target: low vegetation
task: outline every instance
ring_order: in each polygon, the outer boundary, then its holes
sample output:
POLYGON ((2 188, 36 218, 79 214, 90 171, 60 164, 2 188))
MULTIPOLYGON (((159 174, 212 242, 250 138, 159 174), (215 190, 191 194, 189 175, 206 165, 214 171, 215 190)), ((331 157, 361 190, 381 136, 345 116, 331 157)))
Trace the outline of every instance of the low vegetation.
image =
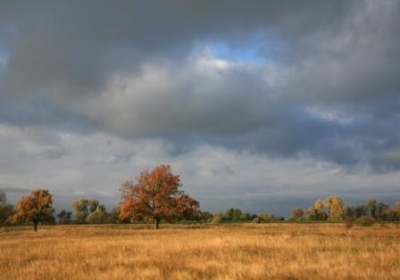
POLYGON ((262 224, 248 223, 241 224, 174 226, 166 225, 156 232, 151 225, 68 225, 46 226, 45 230, 33 232, 30 227, 16 227, 0 228, 0 276, 4 279, 205 279, 400 279, 400 262, 398 257, 400 253, 400 229, 394 224, 383 225, 375 224, 370 227, 362 227, 357 225, 347 228, 342 224, 304 224, 276 223, 262 224))

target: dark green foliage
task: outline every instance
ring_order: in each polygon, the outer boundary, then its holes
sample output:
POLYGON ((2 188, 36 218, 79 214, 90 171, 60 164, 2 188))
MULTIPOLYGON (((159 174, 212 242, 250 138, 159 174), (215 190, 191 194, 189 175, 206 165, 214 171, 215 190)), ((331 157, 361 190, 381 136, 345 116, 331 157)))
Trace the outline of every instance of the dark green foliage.
POLYGON ((201 211, 199 217, 199 221, 204 222, 206 222, 207 223, 212 221, 214 217, 214 215, 209 212, 205 211, 206 212, 201 211))
POLYGON ((360 204, 354 207, 348 209, 352 209, 351 217, 356 218, 356 219, 361 217, 364 216, 368 215, 369 211, 368 205, 364 204, 360 204))
POLYGON ((113 209, 112 211, 107 214, 106 223, 113 224, 118 223, 122 222, 121 221, 120 222, 118 218, 118 214, 116 210, 117 209, 113 209))
POLYGON ((57 214, 58 222, 61 224, 66 224, 71 223, 72 213, 73 212, 68 212, 65 210, 61 210, 59 214, 57 214))
POLYGON ((242 215, 242 211, 240 209, 230 208, 225 212, 223 219, 229 221, 233 221, 240 220, 242 215))
POLYGON ((313 207, 309 207, 305 212, 305 219, 311 221, 326 221, 328 218, 328 214, 324 211, 320 211, 317 209, 313 207))
POLYGON ((76 222, 81 223, 105 223, 108 219, 108 215, 106 211, 104 206, 94 199, 81 199, 76 201, 71 205, 74 209, 74 215, 76 222))
POLYGON ((229 208, 225 213, 223 217, 222 216, 222 220, 226 222, 245 221, 250 221, 254 219, 255 217, 255 215, 251 215, 251 214, 247 212, 243 212, 242 210, 234 208, 229 208))
POLYGON ((13 211, 14 206, 13 205, 7 204, 7 200, 6 195, 4 192, 0 192, 0 226, 7 224, 7 221, 8 219, 11 215, 13 211))
POLYGON ((0 191, 0 204, 5 204, 7 200, 6 198, 6 194, 5 193, 0 191))
POLYGON ((8 219, 12 214, 14 207, 13 205, 7 204, 0 204, 0 226, 9 224, 8 223, 8 219))
POLYGON ((374 218, 378 217, 377 216, 377 207, 378 209, 377 201, 374 199, 372 199, 367 202, 367 206, 369 210, 369 215, 373 217, 374 218))

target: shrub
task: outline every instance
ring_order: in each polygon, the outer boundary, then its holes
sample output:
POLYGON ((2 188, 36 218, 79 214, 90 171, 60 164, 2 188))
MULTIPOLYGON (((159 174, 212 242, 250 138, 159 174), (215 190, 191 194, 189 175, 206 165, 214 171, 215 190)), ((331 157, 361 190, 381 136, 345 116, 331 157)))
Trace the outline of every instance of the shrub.
POLYGON ((220 224, 222 222, 222 218, 223 216, 221 212, 216 212, 218 213, 215 213, 211 221, 212 224, 220 224))
POLYGON ((353 224, 354 223, 350 220, 346 220, 345 223, 345 228, 348 229, 352 228, 353 224))
POLYGON ((369 216, 362 216, 360 217, 354 221, 354 223, 360 226, 371 226, 375 223, 375 219, 373 217, 369 216))

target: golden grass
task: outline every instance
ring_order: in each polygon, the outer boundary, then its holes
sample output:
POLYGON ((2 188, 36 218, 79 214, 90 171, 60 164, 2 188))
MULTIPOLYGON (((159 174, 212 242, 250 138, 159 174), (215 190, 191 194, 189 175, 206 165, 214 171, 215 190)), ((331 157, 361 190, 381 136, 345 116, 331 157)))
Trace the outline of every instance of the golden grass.
POLYGON ((0 279, 7 279, 245 279, 400 279, 400 229, 394 225, 383 226, 379 225, 369 228, 353 227, 347 230, 343 224, 245 224, 241 225, 226 225, 202 227, 166 226, 159 230, 128 225, 92 226, 53 226, 41 227, 36 234, 31 228, 0 228, 0 279))

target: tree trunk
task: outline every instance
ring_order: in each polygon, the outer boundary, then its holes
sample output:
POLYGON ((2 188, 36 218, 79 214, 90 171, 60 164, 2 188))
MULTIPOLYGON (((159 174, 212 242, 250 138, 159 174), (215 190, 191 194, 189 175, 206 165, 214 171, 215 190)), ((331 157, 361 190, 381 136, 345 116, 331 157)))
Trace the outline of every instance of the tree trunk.
POLYGON ((155 219, 155 228, 158 229, 159 229, 159 225, 160 219, 155 219))
POLYGON ((37 232, 37 229, 38 221, 33 221, 34 227, 34 231, 37 232))

